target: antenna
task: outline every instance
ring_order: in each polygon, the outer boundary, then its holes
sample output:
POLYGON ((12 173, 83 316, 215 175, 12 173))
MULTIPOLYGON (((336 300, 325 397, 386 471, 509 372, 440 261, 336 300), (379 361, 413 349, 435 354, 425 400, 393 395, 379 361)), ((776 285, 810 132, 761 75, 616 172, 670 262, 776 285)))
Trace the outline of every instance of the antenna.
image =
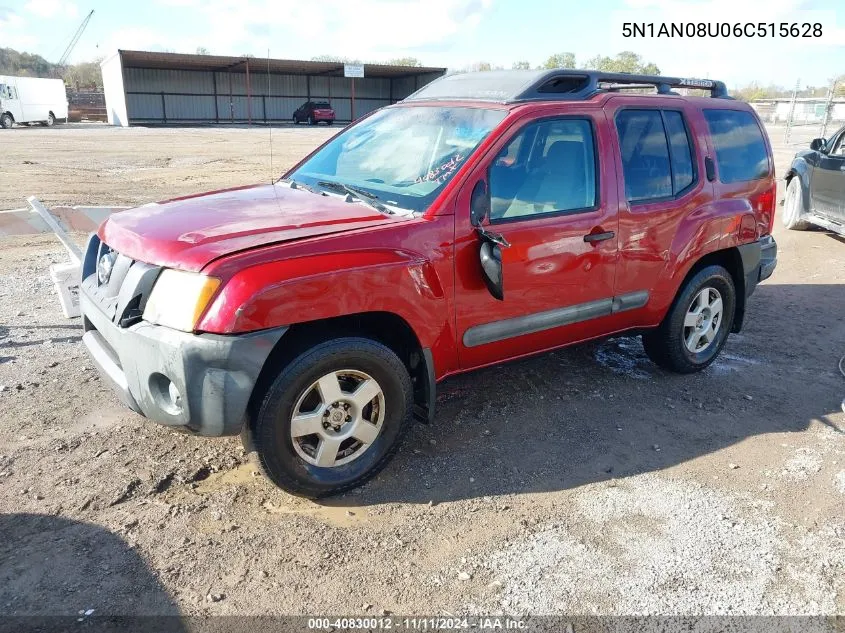
MULTIPOLYGON (((271 186, 274 182, 275 173, 273 167, 273 156, 272 133, 272 118, 268 118, 269 133, 270 141, 270 170, 271 168, 270 182, 271 186)), ((268 47, 267 56, 268 97, 271 96, 271 84, 270 61, 270 50, 268 47)), ((267 113, 265 112, 265 118, 267 113)))

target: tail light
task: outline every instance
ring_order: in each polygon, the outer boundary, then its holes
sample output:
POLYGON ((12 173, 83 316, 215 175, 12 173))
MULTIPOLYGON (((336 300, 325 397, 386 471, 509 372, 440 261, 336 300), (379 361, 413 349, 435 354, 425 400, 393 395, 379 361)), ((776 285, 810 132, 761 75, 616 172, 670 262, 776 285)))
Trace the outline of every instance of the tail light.
POLYGON ((755 213, 758 219, 758 225, 765 225, 765 230, 760 234, 767 235, 772 233, 775 215, 777 183, 775 181, 770 188, 757 195, 753 201, 755 213))

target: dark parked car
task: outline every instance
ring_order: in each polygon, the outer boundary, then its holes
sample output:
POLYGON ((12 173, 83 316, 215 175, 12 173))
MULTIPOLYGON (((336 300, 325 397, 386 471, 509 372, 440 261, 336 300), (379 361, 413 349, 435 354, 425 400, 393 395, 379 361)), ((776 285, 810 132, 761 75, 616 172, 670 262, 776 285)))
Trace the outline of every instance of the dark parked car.
POLYGON ((782 218, 786 229, 803 230, 814 224, 845 236, 845 126, 828 139, 818 138, 812 141, 809 149, 797 153, 786 176, 787 187, 782 218))
POLYGON ((294 113, 292 119, 295 124, 307 121, 311 124, 315 125, 320 122, 324 122, 331 126, 335 119, 335 113, 328 101, 308 101, 297 109, 294 113))

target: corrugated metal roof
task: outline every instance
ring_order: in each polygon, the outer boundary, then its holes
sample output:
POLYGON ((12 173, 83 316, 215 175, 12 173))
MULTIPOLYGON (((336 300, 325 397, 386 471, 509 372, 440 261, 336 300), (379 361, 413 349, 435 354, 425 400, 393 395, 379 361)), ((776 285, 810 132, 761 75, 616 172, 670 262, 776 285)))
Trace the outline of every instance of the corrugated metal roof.
MULTIPOLYGON (((190 70, 207 70, 245 72, 248 60, 252 72, 268 72, 275 73, 284 74, 343 76, 343 63, 331 62, 238 57, 124 50, 118 50, 125 68, 144 68, 190 70)), ((434 73, 445 74, 446 68, 368 64, 364 64, 366 77, 397 78, 434 73)))

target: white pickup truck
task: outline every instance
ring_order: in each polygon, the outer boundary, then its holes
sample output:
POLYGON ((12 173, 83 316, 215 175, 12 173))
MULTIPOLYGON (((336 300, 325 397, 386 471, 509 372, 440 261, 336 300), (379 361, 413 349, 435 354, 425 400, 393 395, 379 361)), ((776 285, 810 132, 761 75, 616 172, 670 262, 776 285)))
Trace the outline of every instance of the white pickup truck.
POLYGON ((42 123, 50 126, 60 119, 68 120, 68 104, 64 82, 60 79, 48 79, 0 75, 0 128, 10 128, 16 123, 42 123))

